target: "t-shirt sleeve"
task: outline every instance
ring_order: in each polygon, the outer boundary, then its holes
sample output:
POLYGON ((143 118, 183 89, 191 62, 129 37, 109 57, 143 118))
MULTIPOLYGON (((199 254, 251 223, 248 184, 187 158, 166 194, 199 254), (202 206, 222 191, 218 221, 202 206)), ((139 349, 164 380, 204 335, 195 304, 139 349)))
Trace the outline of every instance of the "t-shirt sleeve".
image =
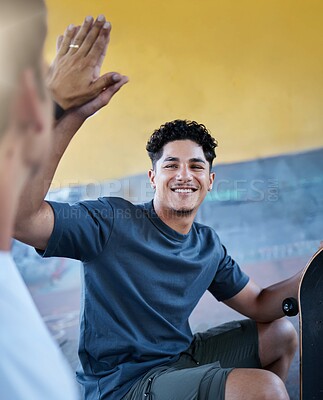
POLYGON ((94 258, 101 253, 108 241, 113 227, 113 210, 107 198, 102 198, 94 201, 86 201, 73 204, 54 202, 48 202, 54 211, 54 228, 45 251, 35 250, 43 257, 64 257, 84 261, 88 261, 94 258))
POLYGON ((214 278, 211 284, 208 289, 212 294, 218 301, 222 301, 227 300, 239 293, 246 285, 249 281, 249 277, 243 272, 239 266, 231 257, 227 252, 226 248, 219 242, 219 262, 217 270, 214 278))

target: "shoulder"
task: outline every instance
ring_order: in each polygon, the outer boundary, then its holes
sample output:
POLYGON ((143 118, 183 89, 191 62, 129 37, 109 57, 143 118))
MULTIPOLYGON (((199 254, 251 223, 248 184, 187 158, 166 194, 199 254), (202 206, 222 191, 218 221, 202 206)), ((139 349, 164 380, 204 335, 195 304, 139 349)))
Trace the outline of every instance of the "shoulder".
POLYGON ((144 204, 134 204, 127 200, 123 198, 119 197, 102 197, 97 200, 97 201, 104 206, 105 205, 111 207, 111 209, 115 212, 121 211, 132 214, 135 213, 143 212, 144 210, 144 204))
POLYGON ((213 241, 215 243, 213 244, 221 245, 221 242, 219 237, 216 231, 212 227, 196 222, 195 221, 193 225, 195 230, 199 235, 209 239, 213 241))
POLYGON ((144 205, 134 205, 129 201, 119 197, 101 197, 95 200, 84 200, 73 204, 50 201, 48 202, 54 210, 55 218, 61 217, 64 219, 86 219, 88 218, 98 220, 107 220, 126 217, 133 217, 131 216, 142 214, 144 210, 144 205))
POLYGON ((111 217, 115 220, 121 220, 125 223, 128 220, 134 221, 135 220, 140 220, 145 219, 146 215, 146 211, 145 204, 134 204, 127 200, 123 198, 117 197, 102 197, 97 200, 103 210, 111 210, 111 217))
POLYGON ((127 208, 131 209, 136 207, 134 204, 127 200, 121 197, 101 197, 99 198, 98 198, 97 202, 99 202, 102 204, 108 204, 114 209, 119 209, 119 208, 123 209, 127 209, 127 208))
MULTIPOLYGON (((130 202, 122 198, 116 197, 100 197, 94 200, 84 200, 77 202, 70 206, 66 202, 65 204, 67 207, 75 209, 75 210, 80 209, 86 210, 91 213, 95 214, 97 213, 103 217, 108 216, 113 216, 114 212, 119 209, 123 210, 132 209, 137 207, 130 202)), ((64 203, 49 202, 54 207, 64 206, 64 203)))

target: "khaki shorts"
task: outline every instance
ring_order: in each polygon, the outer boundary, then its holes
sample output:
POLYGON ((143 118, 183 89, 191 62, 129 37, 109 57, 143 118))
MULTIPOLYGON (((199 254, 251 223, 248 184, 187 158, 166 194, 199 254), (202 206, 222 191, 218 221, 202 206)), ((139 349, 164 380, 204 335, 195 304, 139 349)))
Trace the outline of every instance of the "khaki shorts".
POLYGON ((122 400, 224 400, 226 379, 233 368, 261 368, 258 350, 258 333, 256 323, 251 320, 243 320, 230 322, 211 329, 205 332, 195 334, 191 345, 186 352, 181 353, 179 360, 174 363, 157 367, 151 370, 132 387, 122 400))

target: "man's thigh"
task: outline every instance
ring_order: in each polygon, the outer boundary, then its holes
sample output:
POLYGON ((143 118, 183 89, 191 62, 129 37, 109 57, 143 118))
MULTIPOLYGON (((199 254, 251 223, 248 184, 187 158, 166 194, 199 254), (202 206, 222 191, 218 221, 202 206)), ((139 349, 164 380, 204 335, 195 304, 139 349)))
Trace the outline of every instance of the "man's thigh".
POLYGON ((148 375, 133 387, 123 400, 198 400, 224 400, 226 379, 232 368, 223 369, 218 362, 201 366, 194 366, 187 368, 181 368, 184 364, 181 362, 181 367, 177 370, 177 363, 165 370, 156 371, 148 375))
POLYGON ((232 368, 261 368, 258 351, 258 333, 256 324, 250 320, 231 322, 211 329, 205 332, 194 335, 194 340, 188 350, 183 353, 178 361, 171 365, 158 367, 148 373, 138 382, 134 386, 124 398, 124 400, 137 400, 142 399, 153 400, 220 400, 224 399, 226 379, 232 368))
POLYGON ((219 361, 222 368, 262 368, 259 356, 259 344, 257 324, 253 320, 245 319, 247 320, 234 321, 212 328, 205 332, 195 334, 191 345, 187 352, 197 363, 201 365, 219 361))

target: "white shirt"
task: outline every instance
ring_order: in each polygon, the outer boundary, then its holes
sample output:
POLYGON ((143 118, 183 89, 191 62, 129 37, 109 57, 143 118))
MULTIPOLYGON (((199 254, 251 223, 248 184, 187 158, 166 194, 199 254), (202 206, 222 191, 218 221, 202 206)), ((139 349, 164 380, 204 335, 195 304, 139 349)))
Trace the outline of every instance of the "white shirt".
POLYGON ((77 392, 72 373, 60 350, 51 337, 39 314, 28 290, 20 275, 14 262, 9 252, 0 251, 0 396, 1 400, 77 400, 77 392))

